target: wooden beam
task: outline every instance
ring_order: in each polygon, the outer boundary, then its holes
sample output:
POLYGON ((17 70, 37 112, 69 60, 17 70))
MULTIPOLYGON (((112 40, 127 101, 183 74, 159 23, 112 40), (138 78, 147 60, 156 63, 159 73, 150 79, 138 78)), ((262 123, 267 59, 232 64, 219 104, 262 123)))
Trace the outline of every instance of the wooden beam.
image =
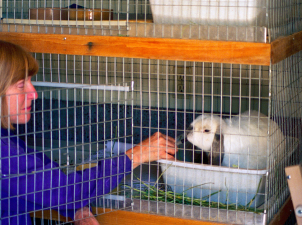
MULTIPOLYGON (((93 214, 101 214, 96 216, 98 222, 103 225, 122 225, 120 224, 127 225, 140 224, 149 225, 168 224, 183 225, 222 225, 226 223, 213 222, 188 219, 172 217, 152 214, 148 214, 128 211, 121 210, 113 211, 111 209, 107 209, 92 207, 93 214)), ((45 210, 43 211, 36 211, 35 213, 31 213, 30 216, 36 218, 53 220, 54 221, 69 222, 73 222, 72 218, 61 216, 56 210, 45 210)))
POLYGON ((67 222, 72 222, 73 220, 69 217, 65 217, 59 214, 57 211, 53 210, 40 210, 42 211, 37 211, 30 213, 30 217, 43 219, 56 221, 67 222))
POLYGON ((96 216, 96 218, 100 224, 105 225, 122 225, 120 224, 127 225, 139 224, 148 225, 169 224, 180 225, 221 225, 226 223, 211 222, 207 221, 194 220, 181 218, 180 218, 165 216, 150 214, 141 213, 120 210, 96 216))
POLYGON ((45 34, 29 33, 7 32, 0 32, 0 40, 5 40, 22 46, 32 52, 77 55, 84 55, 133 58, 159 59, 164 60, 196 61, 222 63, 262 65, 269 65, 277 63, 302 50, 302 31, 289 36, 277 39, 270 44, 260 43, 239 42, 217 41, 209 41, 186 39, 152 38, 125 37, 109 36, 68 35, 58 34, 45 34))
POLYGON ((271 55, 272 61, 271 59, 272 64, 278 63, 279 62, 289 57, 290 56, 295 54, 302 50, 302 31, 299 32, 294 34, 286 37, 284 37, 277 39, 271 43, 272 48, 271 46, 272 51, 271 55))
POLYGON ((150 38, 128 37, 106 36, 73 35, 51 34, 24 33, 6 32, 0 32, 0 39, 8 41, 22 46, 32 52, 77 55, 84 55, 133 58, 157 59, 166 60, 193 61, 240 64, 270 65, 270 60, 271 48, 270 44, 260 43, 237 42, 221 41, 209 41, 185 39, 150 38))
POLYGON ((293 211, 293 206, 292 202, 291 197, 289 197, 284 204, 280 209, 275 215, 269 224, 270 225, 276 225, 285 224, 288 219, 293 211))
POLYGON ((301 194, 302 184, 302 164, 297 164, 299 165, 290 166, 285 168, 286 176, 287 176, 287 180, 291 196, 293 207, 294 212, 295 210, 296 221, 298 225, 302 225, 302 212, 301 214, 302 208, 302 198, 301 194))

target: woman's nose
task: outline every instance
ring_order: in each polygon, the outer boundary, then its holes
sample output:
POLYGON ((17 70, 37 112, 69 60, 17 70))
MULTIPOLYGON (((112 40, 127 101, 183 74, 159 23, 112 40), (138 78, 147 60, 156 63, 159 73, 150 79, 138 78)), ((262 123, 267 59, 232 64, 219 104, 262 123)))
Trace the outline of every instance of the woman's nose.
POLYGON ((38 96, 37 92, 35 88, 31 82, 28 82, 27 87, 27 91, 26 89, 27 95, 27 97, 33 100, 35 100, 39 97, 38 96))

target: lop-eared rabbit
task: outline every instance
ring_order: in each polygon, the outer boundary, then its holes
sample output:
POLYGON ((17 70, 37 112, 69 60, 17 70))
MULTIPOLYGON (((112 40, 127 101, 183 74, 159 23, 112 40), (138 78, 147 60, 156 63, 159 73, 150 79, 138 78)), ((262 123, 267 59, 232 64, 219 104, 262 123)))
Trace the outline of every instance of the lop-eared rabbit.
POLYGON ((268 151, 268 147, 272 150, 278 147, 283 156, 285 145, 285 140, 282 132, 276 123, 263 114, 253 111, 246 111, 240 115, 225 119, 217 115, 209 114, 204 114, 198 117, 193 121, 188 129, 187 140, 197 147, 206 152, 207 152, 209 164, 216 165, 220 165, 233 168, 250 169, 266 169, 267 165, 267 156, 273 153, 272 151, 268 151), (270 135, 271 141, 267 142, 270 135))

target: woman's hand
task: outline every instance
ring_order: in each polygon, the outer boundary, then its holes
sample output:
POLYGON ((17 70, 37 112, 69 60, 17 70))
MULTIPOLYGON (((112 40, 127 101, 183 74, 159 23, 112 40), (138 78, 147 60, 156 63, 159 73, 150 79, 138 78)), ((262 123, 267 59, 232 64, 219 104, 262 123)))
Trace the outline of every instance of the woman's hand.
POLYGON ((174 158, 175 153, 177 152, 177 148, 174 139, 159 132, 157 132, 148 138, 143 141, 142 142, 126 152, 126 154, 129 158, 133 160, 133 168, 134 168, 145 162, 150 162, 155 161, 161 159, 168 159, 173 160, 174 158))

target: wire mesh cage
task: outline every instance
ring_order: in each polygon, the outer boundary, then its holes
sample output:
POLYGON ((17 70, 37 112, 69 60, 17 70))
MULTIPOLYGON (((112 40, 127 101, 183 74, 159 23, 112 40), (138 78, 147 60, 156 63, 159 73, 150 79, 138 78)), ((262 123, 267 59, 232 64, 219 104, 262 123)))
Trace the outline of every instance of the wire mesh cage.
POLYGON ((151 0, 104 0, 100 1, 90 0, 78 0, 74 1, 66 0, 55 1, 51 0, 40 0, 36 1, 26 0, 6 1, 2 0, 0 5, 3 20, 2 25, 2 31, 20 29, 27 32, 52 33, 94 35, 110 35, 117 36, 150 37, 177 38, 215 40, 260 42, 271 42, 279 37, 292 34, 301 30, 301 3, 297 0, 286 0, 278 1, 268 0, 264 1, 256 0, 179 0, 175 1, 151 0))
MULTIPOLYGON (((301 89, 299 72, 301 64, 301 55, 299 53, 273 66, 242 65, 199 62, 189 62, 120 58, 81 56, 72 56, 48 54, 35 54, 42 67, 39 74, 34 78, 34 83, 44 90, 46 86, 56 85, 63 87, 70 84, 75 85, 101 86, 110 83, 117 84, 126 80, 133 80, 133 132, 130 139, 121 140, 118 146, 131 148, 131 141, 135 145, 158 131, 177 139, 178 152, 174 161, 161 160, 156 162, 145 163, 133 171, 132 176, 126 178, 119 188, 126 193, 126 203, 133 202, 129 210, 204 220, 250 224, 261 224, 268 223, 280 208, 289 194, 283 168, 300 162, 301 149, 299 147, 301 120, 301 89), (209 123, 200 115, 208 115, 210 119, 209 123), (205 125, 201 131, 196 128, 205 125), (201 136, 210 133, 209 138, 201 136)), ((119 136, 126 136, 121 128, 119 136)), ((109 131, 104 130, 104 135, 109 131)))
MULTIPOLYGON (((34 218, 41 218, 44 225, 56 220, 61 224, 66 224, 74 220, 75 211, 79 208, 86 206, 92 207, 98 205, 99 214, 108 212, 110 208, 126 208, 126 202, 118 199, 114 202, 106 200, 110 191, 112 195, 117 192, 123 197, 122 191, 115 189, 120 181, 131 171, 131 161, 125 162, 125 149, 119 144, 114 148, 114 143, 125 142, 132 144, 132 93, 131 82, 117 85, 108 85, 101 87, 84 86, 75 88, 50 88, 38 91, 39 98, 32 104, 26 101, 26 110, 20 110, 15 116, 13 107, 8 109, 8 117, 1 114, 1 122, 8 120, 8 123, 21 124, 7 129, 1 127, 1 224, 31 224, 29 214, 33 219, 34 224, 42 223, 34 218), (101 210, 100 203, 107 206, 107 211, 101 210), (24 124, 24 116, 28 121, 31 117, 30 122, 24 124), (32 107, 32 114, 27 110, 32 107), (51 210, 59 212, 58 214, 51 210)), ((17 105, 22 106, 22 96, 29 100, 31 93, 17 95, 9 95, 2 97, 8 105, 17 105)))
MULTIPOLYGON (((258 65, 111 57, 41 53, 33 53, 41 68, 32 81, 40 96, 34 103, 30 121, 24 125, 18 125, 15 130, 1 131, 1 146, 12 146, 16 141, 22 143, 18 150, 24 155, 1 152, 1 183, 13 190, 1 195, 2 222, 17 215, 17 225, 23 220, 30 224, 29 212, 34 223, 43 223, 45 219, 50 219, 47 223, 67 224, 72 221, 77 209, 88 205, 96 216, 119 209, 138 212, 201 220, 241 224, 268 224, 281 207, 289 195, 284 168, 301 162, 301 53, 295 54, 275 64, 266 66, 258 65), (178 151, 174 160, 160 160, 144 163, 130 172, 129 161, 123 154, 158 131, 175 139, 178 151), (61 192, 55 180, 47 179, 57 172, 62 179, 79 176, 79 183, 64 186, 64 196, 57 197, 57 192, 61 192), (97 179, 93 171, 104 169, 107 161, 111 168, 120 169, 118 183, 114 170, 104 173, 97 179), (28 158, 41 158, 52 166, 39 168, 36 162, 30 165, 28 158), (39 173, 45 183, 46 191, 29 189, 40 184, 39 173), (101 182, 108 178, 108 187, 102 183, 95 194, 92 182, 101 182), (75 192, 89 186, 88 196, 78 197, 75 192), (21 173, 14 173, 12 169, 23 170, 21 157, 25 157, 25 167, 34 166, 21 173), (25 211, 15 211, 14 206, 23 204, 27 207, 25 211), (32 195, 34 200, 41 199, 42 203, 31 204, 32 195), (122 164, 126 159, 128 167, 122 164), (46 210, 52 210, 49 217, 46 210), (25 176, 25 186, 21 183, 25 176), (53 200, 49 204, 45 198, 53 200), (31 193, 24 192, 23 187, 31 193), (11 183, 12 178, 17 184, 11 183)), ((33 33, 92 35, 217 40, 270 43, 280 37, 292 34, 301 30, 300 0, 263 1, 257 0, 166 0, 104 0, 100 1, 90 0, 81 1, 59 0, 22 0, 8 1, 0 0, 1 31, 33 33)), ((1 115, 1 121, 7 116, 1 115)))
MULTIPOLYGON (((301 120, 299 116, 301 112, 300 97, 300 77, 296 71, 301 65, 300 56, 297 55, 273 67, 192 62, 146 61, 148 68, 144 69, 144 62, 141 73, 142 87, 138 96, 141 100, 140 110, 143 115, 139 126, 143 133, 147 133, 156 128, 178 139, 178 152, 175 162, 167 161, 159 161, 166 192, 161 198, 165 203, 172 201, 171 205, 149 207, 150 212, 163 211, 168 215, 177 215, 179 209, 174 204, 189 205, 183 213, 192 218, 225 222, 231 222, 247 224, 261 224, 269 222, 284 202, 288 195, 284 173, 284 167, 301 162, 299 144, 301 120), (214 155, 219 161, 214 165, 214 155), (208 115, 200 119, 200 115, 208 115), (249 213, 256 212, 261 214, 249 213)), ((147 191, 145 198, 151 200, 151 194, 147 191)))

